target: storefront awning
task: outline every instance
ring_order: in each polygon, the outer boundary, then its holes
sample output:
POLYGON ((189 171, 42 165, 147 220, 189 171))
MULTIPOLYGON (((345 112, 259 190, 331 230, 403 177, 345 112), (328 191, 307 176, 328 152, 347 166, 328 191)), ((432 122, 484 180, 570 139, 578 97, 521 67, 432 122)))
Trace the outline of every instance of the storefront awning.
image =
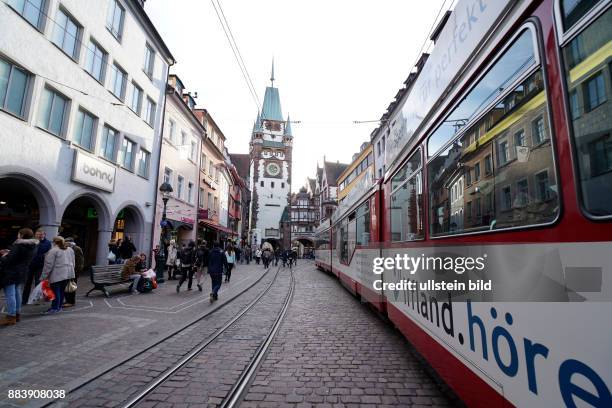
POLYGON ((166 219, 165 222, 167 227, 173 230, 184 229, 189 230, 193 230, 193 224, 188 223, 180 221, 168 219, 166 219))
POLYGON ((215 223, 208 220, 199 220, 199 225, 203 226, 222 232, 232 235, 237 235, 237 233, 229 228, 221 226, 221 225, 215 223))

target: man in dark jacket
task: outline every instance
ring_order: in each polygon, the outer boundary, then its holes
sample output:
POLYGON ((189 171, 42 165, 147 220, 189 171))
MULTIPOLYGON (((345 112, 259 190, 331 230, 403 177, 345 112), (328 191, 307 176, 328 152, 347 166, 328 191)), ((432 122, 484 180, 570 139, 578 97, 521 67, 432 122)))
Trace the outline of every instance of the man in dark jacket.
POLYGON ((47 252, 51 249, 52 245, 50 241, 46 239, 46 234, 44 230, 38 229, 35 234, 35 237, 39 242, 36 253, 29 265, 29 269, 22 295, 22 305, 26 305, 32 288, 39 284, 44 262, 44 258, 47 252))
POLYGON ((180 288, 187 278, 189 278, 188 286, 188 290, 192 289, 193 278, 195 270, 196 254, 195 245, 195 241, 190 241, 187 247, 183 248, 180 253, 179 256, 181 264, 182 275, 180 280, 176 288, 176 292, 179 293, 180 292, 180 288))
POLYGON ((136 252, 136 248, 132 242, 131 238, 127 235, 119 247, 119 252, 121 256, 121 258, 125 260, 129 259, 133 257, 134 252, 136 252))
POLYGON ((227 261, 225 255, 218 242, 215 242, 214 247, 209 253, 208 260, 208 272, 211 277, 211 281, 212 291, 210 295, 210 301, 211 303, 216 300, 218 300, 218 292, 221 287, 222 283, 222 277, 225 265, 227 261))
POLYGON ((36 250, 39 240, 34 238, 32 230, 28 228, 24 228, 18 231, 18 238, 8 250, 0 251, 0 287, 4 288, 6 299, 6 306, 7 314, 5 318, 0 321, 0 326, 15 325, 20 319, 22 287, 27 277, 29 270, 29 266, 33 258, 36 254, 36 250))

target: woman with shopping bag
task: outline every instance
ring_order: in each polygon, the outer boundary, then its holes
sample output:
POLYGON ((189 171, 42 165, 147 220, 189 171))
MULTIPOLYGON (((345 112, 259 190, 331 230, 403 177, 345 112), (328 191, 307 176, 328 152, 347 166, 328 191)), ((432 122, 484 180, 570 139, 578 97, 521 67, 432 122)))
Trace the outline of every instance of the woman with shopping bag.
POLYGON ((28 228, 24 228, 18 231, 17 239, 9 249, 0 251, 0 287, 3 287, 6 299, 6 305, 7 315, 0 322, 0 326, 7 326, 16 324, 20 319, 20 311, 22 303, 21 297, 29 265, 36 253, 36 249, 39 241, 33 238, 34 236, 33 231, 28 228))
POLYGON ((65 296, 65 289, 68 282, 75 277, 75 256, 73 250, 67 246, 63 237, 59 236, 53 238, 53 248, 46 254, 44 264, 41 280, 48 280, 50 285, 53 290, 55 297, 52 302, 51 308, 42 314, 54 314, 61 311, 65 296))

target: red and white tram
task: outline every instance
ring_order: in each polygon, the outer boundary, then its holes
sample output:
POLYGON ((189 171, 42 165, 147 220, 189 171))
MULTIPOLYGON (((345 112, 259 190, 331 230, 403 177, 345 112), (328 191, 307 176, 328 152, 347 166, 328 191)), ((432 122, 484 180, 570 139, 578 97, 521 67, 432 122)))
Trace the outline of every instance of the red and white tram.
POLYGON ((443 29, 433 51, 416 80, 389 120, 385 179, 355 187, 330 219, 320 226, 316 234, 316 265, 337 275, 346 288, 386 314, 442 378, 468 406, 575 407, 579 406, 612 407, 612 356, 612 156, 612 2, 608 0, 569 0, 509 1, 461 0, 443 29), (419 294, 416 299, 397 291, 384 289, 383 283, 412 278, 397 267, 374 275, 373 259, 403 256, 469 255, 487 257, 487 272, 496 275, 498 290, 482 297, 447 298, 438 292, 419 294))

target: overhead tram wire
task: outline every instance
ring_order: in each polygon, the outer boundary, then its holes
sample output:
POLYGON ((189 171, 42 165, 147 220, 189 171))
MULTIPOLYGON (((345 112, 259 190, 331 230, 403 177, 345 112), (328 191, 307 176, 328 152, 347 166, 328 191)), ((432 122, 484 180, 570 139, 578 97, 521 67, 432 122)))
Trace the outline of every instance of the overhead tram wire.
POLYGON ((220 2, 220 0, 216 0, 218 6, 224 21, 225 21, 227 27, 231 38, 233 42, 241 62, 243 66, 249 82, 251 88, 255 94, 257 101, 259 101, 259 97, 256 89, 253 83, 245 63, 243 59, 237 43, 234 37, 229 23, 226 17, 220 2))
MULTIPOLYGON (((426 45, 430 38, 442 13, 448 0, 444 0, 440 7, 432 24, 418 52, 415 60, 411 67, 411 71, 416 66, 421 56, 424 51, 426 45)), ((353 124, 379 123, 384 123, 389 120, 379 119, 377 120, 354 120, 353 124)), ((451 2, 446 10, 449 10, 455 0, 450 0, 451 2)))
POLYGON ((241 59, 238 55, 237 50, 237 46, 232 41, 228 33, 229 25, 227 29, 223 22, 223 20, 216 5, 214 0, 211 0, 211 3, 214 9, 220 23, 223 29, 225 35, 230 45, 232 52, 241 71, 243 77, 246 83, 250 93, 256 105, 259 113, 261 110, 261 106, 258 99, 257 95, 252 84, 249 80, 249 77, 245 66, 244 68, 240 61, 241 59))

